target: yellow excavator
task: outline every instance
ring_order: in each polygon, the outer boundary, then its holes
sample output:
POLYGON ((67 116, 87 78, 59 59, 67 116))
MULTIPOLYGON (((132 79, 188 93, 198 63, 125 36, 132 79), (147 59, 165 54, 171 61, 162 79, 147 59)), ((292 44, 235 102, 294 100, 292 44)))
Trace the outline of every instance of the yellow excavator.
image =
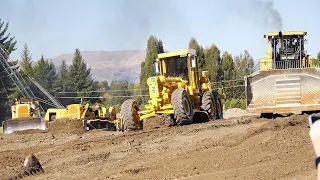
POLYGON ((254 113, 261 113, 261 117, 271 117, 275 114, 280 114, 284 113, 289 114, 320 110, 320 70, 315 60, 314 60, 306 53, 305 46, 307 32, 301 31, 289 31, 287 32, 271 32, 263 36, 268 40, 266 56, 260 60, 260 70, 253 73, 245 77, 245 87, 247 111, 254 113))

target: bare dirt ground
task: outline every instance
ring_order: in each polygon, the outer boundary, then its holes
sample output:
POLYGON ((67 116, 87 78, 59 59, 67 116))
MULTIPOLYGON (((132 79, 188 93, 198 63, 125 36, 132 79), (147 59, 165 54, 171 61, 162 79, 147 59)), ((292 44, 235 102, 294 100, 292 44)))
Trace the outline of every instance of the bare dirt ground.
POLYGON ((218 120, 204 123, 178 127, 168 127, 169 123, 163 118, 154 118, 145 123, 145 130, 136 132, 122 133, 118 132, 94 131, 84 133, 78 130, 82 123, 75 120, 67 120, 52 125, 48 131, 27 131, 6 135, 0 135, 0 178, 4 179, 15 176, 22 165, 25 157, 33 152, 42 165, 44 172, 33 176, 28 176, 24 179, 135 179, 263 179, 316 179, 316 173, 314 162, 315 154, 308 133, 309 129, 306 115, 296 115, 286 118, 279 118, 272 120, 258 118, 254 116, 234 117, 223 120, 218 120))

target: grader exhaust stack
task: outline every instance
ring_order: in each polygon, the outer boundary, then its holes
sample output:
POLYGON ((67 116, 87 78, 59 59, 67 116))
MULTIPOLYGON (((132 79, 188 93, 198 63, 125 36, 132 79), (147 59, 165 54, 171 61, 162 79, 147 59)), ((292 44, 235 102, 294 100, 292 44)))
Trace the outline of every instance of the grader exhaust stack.
POLYGON ((302 31, 292 31, 288 32, 272 32, 264 36, 268 41, 267 56, 261 59, 260 64, 260 70, 245 77, 245 87, 246 95, 247 111, 255 113, 261 113, 262 115, 276 113, 293 113, 307 111, 313 111, 320 110, 320 70, 316 64, 306 52, 304 48, 305 39, 304 38, 307 33, 302 31))

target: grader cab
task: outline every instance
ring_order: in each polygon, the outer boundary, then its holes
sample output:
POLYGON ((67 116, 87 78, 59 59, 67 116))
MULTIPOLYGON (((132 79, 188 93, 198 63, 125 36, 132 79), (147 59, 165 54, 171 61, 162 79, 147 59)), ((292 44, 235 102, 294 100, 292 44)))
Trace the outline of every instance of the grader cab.
POLYGON ((143 129, 143 120, 156 115, 169 114, 175 125, 184 125, 193 123, 196 121, 203 121, 219 119, 223 119, 222 99, 224 99, 224 94, 220 88, 220 94, 218 89, 211 89, 211 85, 209 79, 207 71, 203 71, 201 78, 199 75, 196 59, 196 50, 190 49, 173 52, 170 52, 158 54, 155 64, 155 68, 156 76, 148 78, 147 82, 149 89, 150 99, 145 107, 146 110, 140 111, 139 107, 136 101, 132 99, 125 100, 121 107, 121 126, 122 131, 139 130, 143 129), (197 117, 205 117, 205 119, 197 119, 197 117))
POLYGON ((257 113, 261 113, 261 115, 269 117, 274 113, 300 113, 306 111, 311 111, 320 110, 320 71, 319 67, 306 52, 305 45, 307 32, 299 31, 291 31, 287 32, 271 32, 264 36, 268 41, 267 56, 260 60, 260 70, 245 77, 245 85, 247 109, 250 112, 257 113))

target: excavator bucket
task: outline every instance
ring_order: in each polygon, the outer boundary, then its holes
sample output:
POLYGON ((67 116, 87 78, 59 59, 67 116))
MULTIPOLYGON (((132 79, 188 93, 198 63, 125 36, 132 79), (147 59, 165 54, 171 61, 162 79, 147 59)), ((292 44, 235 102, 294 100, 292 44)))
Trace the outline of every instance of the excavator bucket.
POLYGON ((295 69, 277 69, 257 72, 245 77, 246 102, 248 112, 257 113, 291 113, 307 111, 313 111, 320 110, 320 68, 297 68, 295 69))
POLYGON ((20 131, 33 129, 46 130, 48 126, 46 122, 46 121, 41 118, 29 117, 25 117, 23 118, 19 118, 6 120, 2 122, 3 132, 5 134, 9 134, 15 131, 20 131))

